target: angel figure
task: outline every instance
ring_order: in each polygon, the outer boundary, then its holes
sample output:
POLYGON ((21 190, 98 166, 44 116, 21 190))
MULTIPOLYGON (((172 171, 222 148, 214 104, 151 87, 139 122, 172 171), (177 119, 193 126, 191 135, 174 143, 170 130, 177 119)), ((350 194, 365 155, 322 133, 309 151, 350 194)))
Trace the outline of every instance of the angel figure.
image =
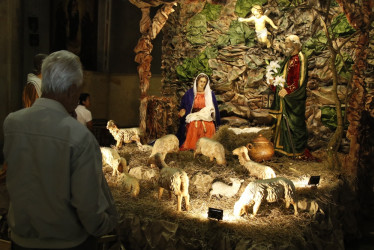
POLYGON ((266 23, 269 23, 274 29, 278 30, 278 28, 269 17, 263 14, 262 6, 258 5, 254 5, 251 10, 253 14, 254 15, 248 18, 238 18, 239 23, 240 22, 245 22, 249 23, 250 22, 254 22, 255 24, 255 29, 257 38, 261 43, 266 44, 266 45, 268 49, 271 45, 271 44, 267 37, 268 32, 266 27, 266 23))

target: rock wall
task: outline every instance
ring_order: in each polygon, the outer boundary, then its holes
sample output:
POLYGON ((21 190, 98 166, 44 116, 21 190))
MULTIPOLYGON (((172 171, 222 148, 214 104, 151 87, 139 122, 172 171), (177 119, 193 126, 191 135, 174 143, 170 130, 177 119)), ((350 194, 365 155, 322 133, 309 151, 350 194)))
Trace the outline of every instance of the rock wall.
MULTIPOLYGON (((163 84, 162 95, 175 96, 180 99, 188 88, 192 86, 194 76, 203 71, 210 75, 212 88, 218 98, 220 111, 223 117, 234 116, 244 118, 255 124, 271 123, 271 119, 258 119, 258 117, 267 117, 269 107, 272 101, 272 96, 266 83, 266 66, 272 61, 285 59, 282 53, 282 45, 287 35, 294 34, 299 36, 303 45, 303 51, 308 57, 308 74, 306 119, 309 131, 317 134, 324 133, 327 128, 321 122, 322 108, 334 105, 331 92, 332 86, 332 73, 328 64, 330 53, 327 47, 327 39, 322 27, 319 11, 325 11, 327 6, 320 6, 319 1, 312 0, 300 1, 249 0, 205 1, 199 1, 189 0, 180 2, 175 13, 171 14, 163 30, 162 57, 162 70, 163 84), (272 48, 267 48, 258 43, 255 36, 253 24, 238 23, 237 18, 251 15, 251 6, 256 3, 262 4, 265 13, 280 28, 276 30, 267 24, 268 37, 272 42, 272 48)), ((339 76, 338 85, 338 93, 340 101, 345 104, 348 83, 351 76, 352 58, 355 41, 354 37, 346 43, 337 59, 336 65, 339 76)), ((331 26, 328 24, 337 46, 341 44, 355 31, 349 25, 339 7, 336 3, 330 7, 331 26)), ((374 78, 368 74, 367 82, 373 82, 374 78)))

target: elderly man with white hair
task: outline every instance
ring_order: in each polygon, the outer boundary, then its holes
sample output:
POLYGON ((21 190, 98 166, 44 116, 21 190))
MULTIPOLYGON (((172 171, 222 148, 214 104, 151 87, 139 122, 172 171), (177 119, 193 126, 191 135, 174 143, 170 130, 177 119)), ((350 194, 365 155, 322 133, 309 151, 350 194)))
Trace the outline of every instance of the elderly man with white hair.
POLYGON ((5 138, 4 149, 5 160, 8 165, 6 183, 10 198, 10 205, 8 215, 8 221, 11 232, 12 249, 95 249, 96 243, 94 238, 110 233, 116 226, 118 217, 112 196, 102 171, 102 164, 100 148, 94 136, 89 130, 70 115, 76 107, 83 79, 82 65, 78 57, 69 51, 59 51, 51 54, 44 59, 42 66, 43 83, 42 88, 42 96, 29 108, 20 110, 8 115, 3 125, 5 138))
POLYGON ((307 82, 307 62, 305 57, 301 50, 302 45, 301 45, 299 37, 295 35, 290 35, 285 39, 284 49, 284 53, 287 57, 283 63, 279 72, 282 72, 285 81, 284 86, 279 85, 275 86, 270 86, 274 92, 274 100, 270 112, 276 119, 273 136, 274 147, 276 152, 289 156, 293 156, 312 157, 307 147, 307 141, 308 137, 305 119, 306 86, 307 82))

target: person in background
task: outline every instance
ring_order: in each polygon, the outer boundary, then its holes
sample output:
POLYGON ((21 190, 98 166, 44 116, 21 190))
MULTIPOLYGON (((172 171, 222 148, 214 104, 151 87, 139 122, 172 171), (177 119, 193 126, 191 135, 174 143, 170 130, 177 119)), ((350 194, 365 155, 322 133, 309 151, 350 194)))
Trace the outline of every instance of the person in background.
POLYGON ((112 196, 102 170, 102 160, 100 148, 93 134, 69 114, 75 109, 83 79, 82 65, 78 57, 69 51, 58 51, 51 54, 43 60, 42 71, 43 76, 42 95, 30 108, 22 109, 7 116, 4 122, 4 156, 7 167, 6 186, 9 194, 10 202, 8 217, 12 246, 13 250, 36 249, 96 249, 96 238, 112 232, 118 224, 118 216, 112 196))
POLYGON ((92 131, 93 124, 92 119, 92 115, 89 109, 88 111, 89 106, 90 108, 90 95, 87 93, 81 93, 79 99, 79 103, 75 110, 75 112, 77 116, 77 120, 82 124, 92 131))
POLYGON ((182 98, 179 109, 180 125, 177 134, 180 145, 180 150, 191 150, 195 149, 197 140, 202 137, 206 137, 211 138, 220 124, 220 116, 217 102, 214 94, 210 87, 210 81, 208 76, 201 72, 195 79, 193 88, 189 89, 182 98))
POLYGON ((38 54, 34 56, 34 67, 33 72, 28 74, 27 77, 27 82, 23 90, 22 96, 23 106, 25 108, 30 107, 35 101, 35 100, 41 96, 41 79, 42 77, 41 72, 41 68, 43 60, 45 59, 47 55, 45 54, 38 54))

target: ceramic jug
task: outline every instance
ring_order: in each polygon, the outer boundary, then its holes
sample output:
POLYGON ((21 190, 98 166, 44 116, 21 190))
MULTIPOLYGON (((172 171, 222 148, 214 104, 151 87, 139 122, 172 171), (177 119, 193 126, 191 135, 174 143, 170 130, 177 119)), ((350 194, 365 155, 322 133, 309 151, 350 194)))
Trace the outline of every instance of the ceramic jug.
POLYGON ((259 136, 252 141, 252 143, 248 143, 247 145, 249 157, 254 161, 259 162, 260 162, 272 159, 271 158, 274 154, 274 148, 273 143, 260 134, 259 136))

